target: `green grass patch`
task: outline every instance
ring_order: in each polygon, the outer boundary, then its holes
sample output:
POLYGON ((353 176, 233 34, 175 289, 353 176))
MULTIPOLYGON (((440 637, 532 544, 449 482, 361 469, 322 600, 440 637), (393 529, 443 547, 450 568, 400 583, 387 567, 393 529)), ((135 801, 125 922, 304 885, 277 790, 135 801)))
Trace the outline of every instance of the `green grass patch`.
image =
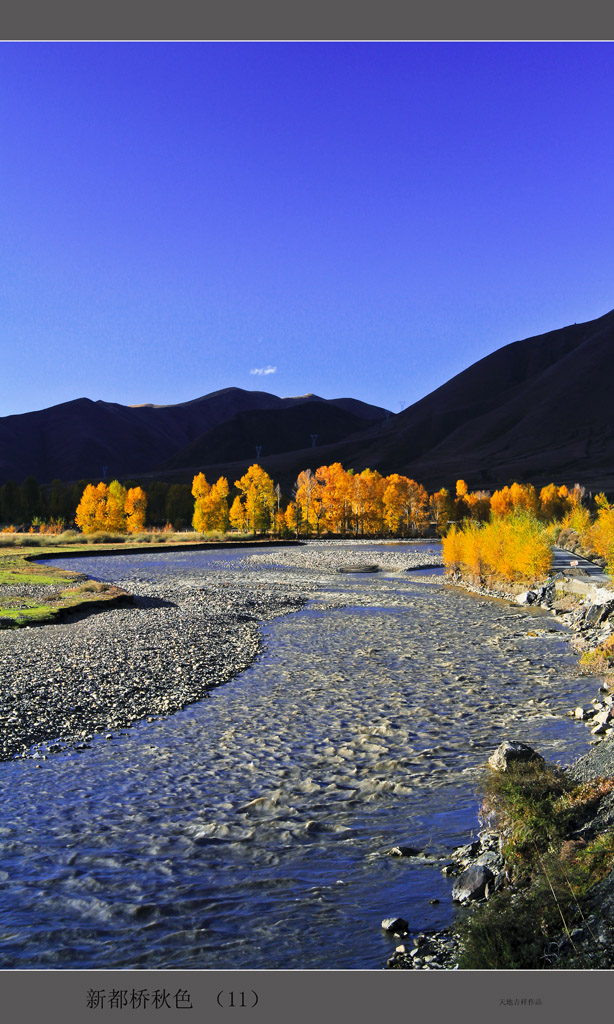
POLYGON ((75 578, 77 574, 68 571, 47 566, 40 566, 33 562, 27 560, 27 556, 11 554, 0 558, 0 587, 7 585, 11 586, 20 585, 55 585, 65 583, 69 580, 75 578))
POLYGON ((0 620, 12 620, 15 627, 34 623, 51 622, 57 616, 58 608, 43 604, 34 604, 27 608, 22 608, 0 607, 0 620))

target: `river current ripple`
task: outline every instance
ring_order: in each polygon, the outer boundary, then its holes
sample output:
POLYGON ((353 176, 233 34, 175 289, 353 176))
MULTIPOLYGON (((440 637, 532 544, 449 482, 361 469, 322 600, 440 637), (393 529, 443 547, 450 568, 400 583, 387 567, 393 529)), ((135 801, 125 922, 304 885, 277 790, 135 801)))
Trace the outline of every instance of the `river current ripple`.
MULTIPOLYGON (((89 749, 59 753, 42 762, 23 760, 0 764, 0 968, 143 968, 381 969, 395 945, 379 928, 382 917, 403 915, 413 931, 446 926, 452 920, 451 881, 440 872, 451 847, 467 841, 477 826, 476 789, 485 759, 504 738, 522 739, 563 765, 588 750, 588 730, 565 715, 571 707, 596 695, 597 680, 576 676, 576 658, 549 614, 476 597, 435 583, 418 582, 408 573, 361 576, 318 574, 316 598, 303 609, 264 626, 265 649, 249 669, 201 701, 163 720, 135 725, 126 736, 95 739, 89 749), (392 858, 387 851, 397 843, 417 846, 434 859, 392 858)), ((122 558, 61 563, 128 586, 165 572, 165 556, 133 563, 122 558)), ((217 556, 189 555, 191 572, 242 572, 236 557, 227 561, 217 556)), ((261 570, 248 565, 250 585, 258 574, 269 583, 301 569, 276 568, 262 555, 261 570)), ((376 546, 360 550, 375 562, 376 546)))

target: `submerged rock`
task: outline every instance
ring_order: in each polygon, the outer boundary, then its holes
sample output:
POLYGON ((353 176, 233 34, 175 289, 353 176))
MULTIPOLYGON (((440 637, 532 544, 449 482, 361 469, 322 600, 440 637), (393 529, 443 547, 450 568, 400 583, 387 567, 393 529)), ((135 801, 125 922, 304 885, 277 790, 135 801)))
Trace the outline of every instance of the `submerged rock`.
POLYGON ((399 917, 393 917, 382 920, 381 926, 384 931, 394 934, 403 934, 407 932, 409 928, 408 922, 399 917))
POLYGON ((340 566, 335 570, 339 573, 375 573, 379 571, 379 566, 372 564, 363 565, 361 564, 340 566))

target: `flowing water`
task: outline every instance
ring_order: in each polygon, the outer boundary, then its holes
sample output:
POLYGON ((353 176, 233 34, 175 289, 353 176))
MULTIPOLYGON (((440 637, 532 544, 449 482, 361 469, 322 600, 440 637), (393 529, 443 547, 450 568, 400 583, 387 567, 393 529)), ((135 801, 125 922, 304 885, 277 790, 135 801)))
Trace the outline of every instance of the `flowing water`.
MULTIPOLYGON (((403 915, 413 931, 446 926, 452 918, 451 881, 440 872, 451 847, 468 841, 477 824, 477 786, 484 761, 503 738, 521 739, 563 764, 587 751, 588 731, 565 713, 596 694, 597 680, 575 676, 576 658, 549 616, 413 579, 406 573, 393 576, 318 576, 321 599, 264 627, 265 649, 248 670, 201 701, 164 720, 139 724, 110 742, 98 737, 87 750, 62 752, 42 762, 21 760, 0 764, 0 968, 382 968, 395 943, 379 929, 383 917, 403 915), (432 857, 396 858, 386 852, 399 842, 422 849, 432 857)), ((176 565, 171 555, 61 562, 100 578, 153 580, 176 565)), ((220 553, 181 555, 192 572, 239 572, 239 557, 220 553)), ((276 570, 269 555, 258 572, 270 582, 291 570, 276 570)))

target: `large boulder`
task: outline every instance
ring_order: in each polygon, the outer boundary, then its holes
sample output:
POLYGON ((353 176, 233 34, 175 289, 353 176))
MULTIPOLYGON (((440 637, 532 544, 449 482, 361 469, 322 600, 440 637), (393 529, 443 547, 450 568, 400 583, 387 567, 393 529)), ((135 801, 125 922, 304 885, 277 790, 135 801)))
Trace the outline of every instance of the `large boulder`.
POLYGON ((401 917, 393 917, 382 920, 381 927, 385 932, 393 934, 404 934, 408 932, 409 928, 409 923, 401 917))
POLYGON ((501 771, 506 771, 511 764, 523 762, 536 761, 544 762, 544 758, 527 745, 518 741, 504 741, 489 758, 488 763, 491 768, 501 771))
POLYGON ((484 898, 488 883, 494 881, 494 874, 486 864, 473 864, 466 868, 455 882, 452 891, 452 899, 457 902, 464 902, 478 900, 484 898))
POLYGON ((584 617, 584 624, 588 626, 596 627, 602 624, 611 617, 614 612, 614 601, 608 601, 603 603, 595 602, 586 610, 584 617))

